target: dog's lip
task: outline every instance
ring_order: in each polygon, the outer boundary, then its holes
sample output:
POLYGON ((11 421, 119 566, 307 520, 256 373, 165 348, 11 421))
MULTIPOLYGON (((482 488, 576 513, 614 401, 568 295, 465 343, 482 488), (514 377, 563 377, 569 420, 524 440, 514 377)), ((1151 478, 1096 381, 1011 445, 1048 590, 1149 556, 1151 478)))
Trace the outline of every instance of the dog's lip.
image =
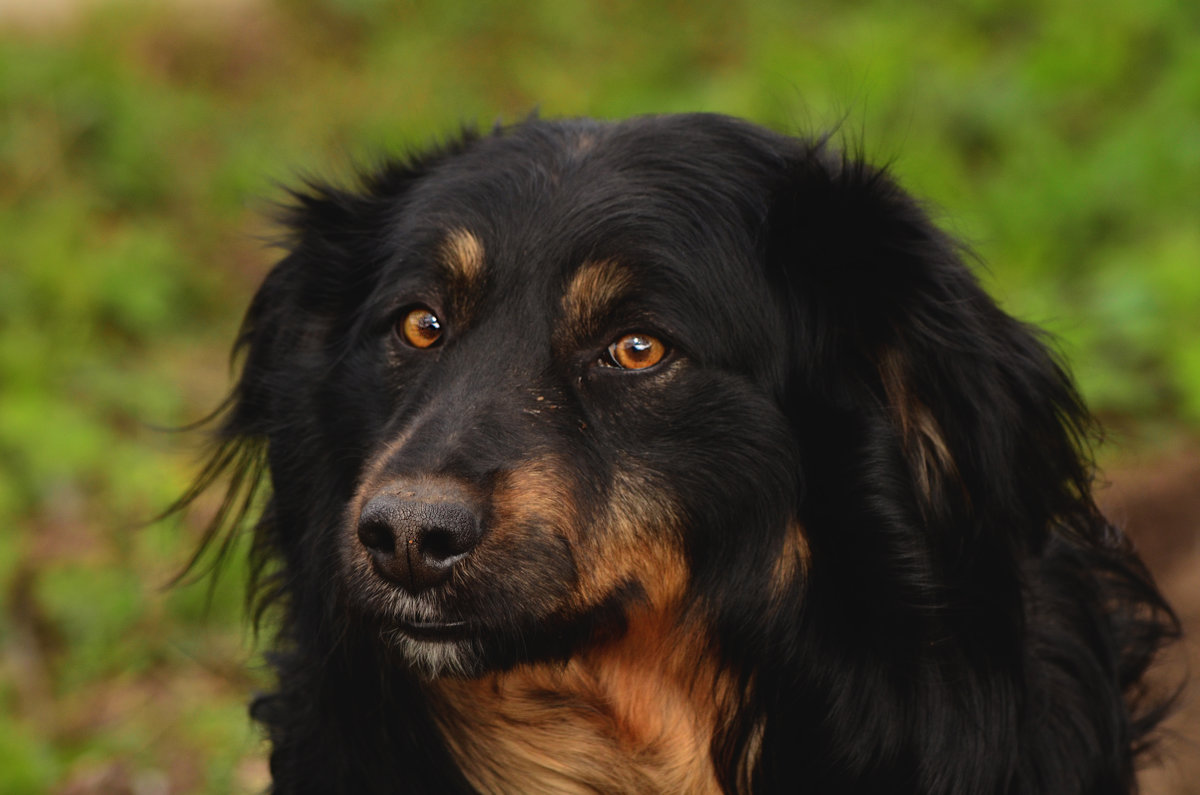
POLYGON ((465 621, 429 621, 399 620, 396 625, 402 632, 417 640, 456 640, 466 638, 469 634, 469 623, 465 621))

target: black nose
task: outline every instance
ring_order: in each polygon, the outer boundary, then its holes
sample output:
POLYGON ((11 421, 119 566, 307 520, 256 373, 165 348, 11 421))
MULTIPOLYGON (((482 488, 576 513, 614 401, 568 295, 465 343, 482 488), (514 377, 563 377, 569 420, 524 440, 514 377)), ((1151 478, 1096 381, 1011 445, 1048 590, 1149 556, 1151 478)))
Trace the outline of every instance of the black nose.
POLYGON ((383 494, 370 499, 362 510, 357 531, 358 538, 369 553, 378 573, 414 594, 440 584, 449 578, 454 564, 468 554, 480 542, 481 530, 476 514, 469 506, 457 501, 428 501, 409 499, 393 494, 383 494))

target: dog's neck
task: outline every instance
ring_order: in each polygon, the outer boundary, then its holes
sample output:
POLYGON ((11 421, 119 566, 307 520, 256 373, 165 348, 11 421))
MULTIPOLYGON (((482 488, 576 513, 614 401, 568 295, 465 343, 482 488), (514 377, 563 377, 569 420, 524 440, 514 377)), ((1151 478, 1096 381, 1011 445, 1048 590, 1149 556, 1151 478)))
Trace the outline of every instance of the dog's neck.
POLYGON ((636 618, 621 638, 579 654, 565 664, 527 665, 475 679, 443 679, 431 684, 436 718, 452 754, 477 790, 490 793, 719 792, 709 748, 730 692, 729 682, 710 664, 702 634, 685 632, 665 618, 636 618))

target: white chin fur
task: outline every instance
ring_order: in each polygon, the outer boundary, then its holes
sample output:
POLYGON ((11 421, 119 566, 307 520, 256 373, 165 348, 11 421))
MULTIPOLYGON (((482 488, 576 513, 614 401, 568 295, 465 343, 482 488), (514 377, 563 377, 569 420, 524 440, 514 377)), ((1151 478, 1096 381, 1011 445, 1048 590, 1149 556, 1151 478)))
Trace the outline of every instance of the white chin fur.
POLYGON ((472 667, 471 662, 473 656, 470 652, 470 641, 458 640, 439 641, 414 639, 396 628, 385 632, 385 642, 408 662, 417 674, 426 679, 432 679, 443 676, 469 676, 472 667))

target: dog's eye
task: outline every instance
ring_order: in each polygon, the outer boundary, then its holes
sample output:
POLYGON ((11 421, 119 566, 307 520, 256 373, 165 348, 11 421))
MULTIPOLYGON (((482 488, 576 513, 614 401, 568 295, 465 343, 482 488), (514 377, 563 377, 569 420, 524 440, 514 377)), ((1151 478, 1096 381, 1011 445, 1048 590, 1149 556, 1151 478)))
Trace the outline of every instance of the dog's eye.
POLYGON ((633 333, 623 336, 608 346, 606 364, 628 370, 642 370, 653 366, 661 361, 667 353, 667 346, 657 338, 643 333, 633 333))
POLYGON ((426 306, 417 306, 410 309, 397 325, 397 332, 402 339, 411 346, 422 349, 431 347, 439 341, 443 333, 442 323, 436 314, 426 306))

